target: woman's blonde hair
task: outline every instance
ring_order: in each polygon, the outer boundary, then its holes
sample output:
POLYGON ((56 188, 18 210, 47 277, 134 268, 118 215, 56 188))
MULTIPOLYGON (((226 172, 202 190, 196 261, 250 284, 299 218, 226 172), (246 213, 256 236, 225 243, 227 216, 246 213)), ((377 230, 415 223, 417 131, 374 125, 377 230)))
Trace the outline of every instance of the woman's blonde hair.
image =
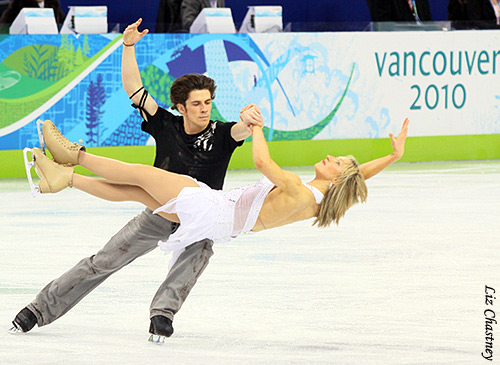
POLYGON ((346 156, 350 161, 350 165, 343 170, 326 193, 319 206, 318 213, 313 225, 317 224, 320 227, 328 227, 334 220, 337 225, 341 217, 342 218, 350 207, 359 202, 365 202, 367 198, 367 187, 363 176, 360 171, 358 163, 353 156, 346 156))

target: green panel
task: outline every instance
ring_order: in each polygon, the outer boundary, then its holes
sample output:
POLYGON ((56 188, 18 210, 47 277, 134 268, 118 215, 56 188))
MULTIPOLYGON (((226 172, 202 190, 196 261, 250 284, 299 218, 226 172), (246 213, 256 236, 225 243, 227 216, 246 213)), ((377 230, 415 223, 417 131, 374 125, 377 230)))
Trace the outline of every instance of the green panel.
MULTIPOLYGON (((336 140, 300 141, 284 141, 268 142, 269 147, 272 158, 281 166, 309 166, 323 159, 328 154, 335 156, 342 155, 353 155, 362 163, 383 156, 392 152, 390 138, 384 139, 358 139, 336 140)), ((500 159, 500 134, 493 135, 451 136, 427 137, 409 137, 406 144, 405 154, 401 162, 451 161, 468 160, 500 159)), ((229 168, 254 168, 251 152, 251 143, 246 143, 235 151, 229 168)))
POLYGON ((142 79, 144 88, 157 100, 161 102, 166 105, 170 106, 170 94, 164 90, 170 90, 171 86, 175 79, 171 76, 153 65, 148 65, 141 73, 141 79, 142 79))
POLYGON ((19 81, 14 86, 10 87, 6 87, 2 83, 6 83, 5 75, 13 75, 13 74, 17 76, 15 71, 7 67, 0 63, 0 73, 3 73, 4 79, 0 81, 0 99, 18 99, 24 97, 28 94, 28 95, 35 94, 50 87, 54 83, 51 81, 41 80, 32 78, 18 73, 19 75, 19 81))
MULTIPOLYGON (((280 166, 309 166, 323 159, 328 154, 335 156, 352 154, 362 163, 389 154, 392 150, 390 140, 386 139, 359 139, 337 140, 301 141, 284 141, 268 142, 271 155, 280 166)), ((500 134, 493 135, 453 136, 425 137, 409 137, 407 141, 405 155, 401 162, 455 161, 471 160, 500 159, 500 134)), ((154 162, 155 146, 126 146, 124 147, 110 147, 88 148, 89 152, 133 163, 141 163, 150 165, 154 162)), ((25 171, 22 154, 22 150, 0 151, 0 178, 25 177, 25 171)), ((229 167, 233 169, 249 169, 254 168, 251 151, 252 147, 251 142, 246 142, 243 146, 237 149, 234 154, 229 167)), ((78 172, 86 173, 81 168, 77 168, 78 172)))
MULTIPOLYGON (((72 67, 67 75, 50 86, 46 89, 40 91, 35 94, 15 99, 0 99, 2 106, 0 109, 0 128, 4 128, 21 119, 35 110, 45 103, 84 71, 97 59, 117 42, 121 39, 121 36, 113 40, 90 59, 82 55, 78 65, 72 67)), ((29 46, 32 48, 36 46, 29 46)))
MULTIPOLYGON (((102 156, 118 159, 126 162, 148 164, 152 165, 154 161, 155 147, 153 146, 124 146, 119 147, 109 147, 87 148, 89 152, 102 156)), ((25 177, 26 175, 22 150, 0 150, 0 178, 4 178, 25 177)), ((86 170, 77 166, 76 171, 83 174, 89 174, 86 170)), ((33 167, 32 169, 32 175, 36 176, 33 167)), ((31 160, 31 157, 29 153, 28 155, 31 160)))

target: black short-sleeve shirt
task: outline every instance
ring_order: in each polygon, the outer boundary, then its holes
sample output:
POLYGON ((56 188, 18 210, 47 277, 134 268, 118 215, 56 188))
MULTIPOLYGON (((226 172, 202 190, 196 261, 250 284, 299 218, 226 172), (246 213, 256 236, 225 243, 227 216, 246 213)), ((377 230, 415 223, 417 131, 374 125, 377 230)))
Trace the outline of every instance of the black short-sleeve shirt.
POLYGON ((190 176, 205 183, 213 189, 222 189, 227 168, 232 154, 235 148, 242 145, 244 141, 236 142, 231 136, 231 129, 235 122, 210 121, 206 129, 199 133, 192 135, 186 134, 183 123, 183 117, 175 115, 160 107, 154 116, 148 115, 148 121, 142 122, 141 129, 152 136, 156 142, 156 154, 154 166, 169 171, 190 176))

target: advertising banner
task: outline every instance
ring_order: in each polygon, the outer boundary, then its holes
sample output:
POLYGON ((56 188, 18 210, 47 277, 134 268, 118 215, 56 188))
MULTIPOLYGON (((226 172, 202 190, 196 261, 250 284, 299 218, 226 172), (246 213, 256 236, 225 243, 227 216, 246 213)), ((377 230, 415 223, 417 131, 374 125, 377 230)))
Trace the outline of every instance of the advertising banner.
MULTIPOLYGON (((217 86, 212 118, 224 121, 239 120, 239 110, 248 103, 258 104, 266 122, 266 135, 269 141, 284 141, 381 138, 398 131, 403 119, 408 116, 412 120, 411 136, 487 135, 500 133, 500 88, 498 83, 500 68, 500 33, 493 31, 457 31, 451 32, 380 32, 243 34, 149 34, 136 45, 136 54, 144 86, 162 107, 170 108, 169 89, 176 77, 193 72, 205 74, 215 79, 217 86)), ((20 149, 38 144, 35 122, 38 118, 53 120, 71 140, 81 140, 88 146, 140 146, 154 143, 140 129, 141 119, 123 90, 121 82, 121 36, 116 34, 90 35, 0 35, 0 150, 20 149)))

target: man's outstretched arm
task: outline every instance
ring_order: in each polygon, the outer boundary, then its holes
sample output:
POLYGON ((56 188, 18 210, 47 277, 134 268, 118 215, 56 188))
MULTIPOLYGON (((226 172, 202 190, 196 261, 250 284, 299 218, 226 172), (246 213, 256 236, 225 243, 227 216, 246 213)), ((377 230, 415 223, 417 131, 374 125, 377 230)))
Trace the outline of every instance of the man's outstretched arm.
POLYGON ((247 104, 240 112, 240 121, 234 125, 231 129, 231 135, 234 140, 238 142, 244 140, 252 134, 252 129, 254 125, 262 127, 264 126, 264 121, 261 115, 260 110, 257 105, 253 104, 247 104), (243 113, 247 111, 250 112, 243 113), (252 111, 248 110, 252 109, 252 111))
MULTIPOLYGON (((123 88, 134 104, 140 106, 144 90, 140 90, 143 86, 143 85, 135 54, 135 44, 150 31, 145 28, 141 33, 137 30, 142 21, 142 19, 140 19, 127 27, 123 33, 122 67, 121 68, 123 88)), ((151 115, 154 115, 158 109, 158 104, 149 94, 144 102, 143 107, 144 110, 151 115)))

